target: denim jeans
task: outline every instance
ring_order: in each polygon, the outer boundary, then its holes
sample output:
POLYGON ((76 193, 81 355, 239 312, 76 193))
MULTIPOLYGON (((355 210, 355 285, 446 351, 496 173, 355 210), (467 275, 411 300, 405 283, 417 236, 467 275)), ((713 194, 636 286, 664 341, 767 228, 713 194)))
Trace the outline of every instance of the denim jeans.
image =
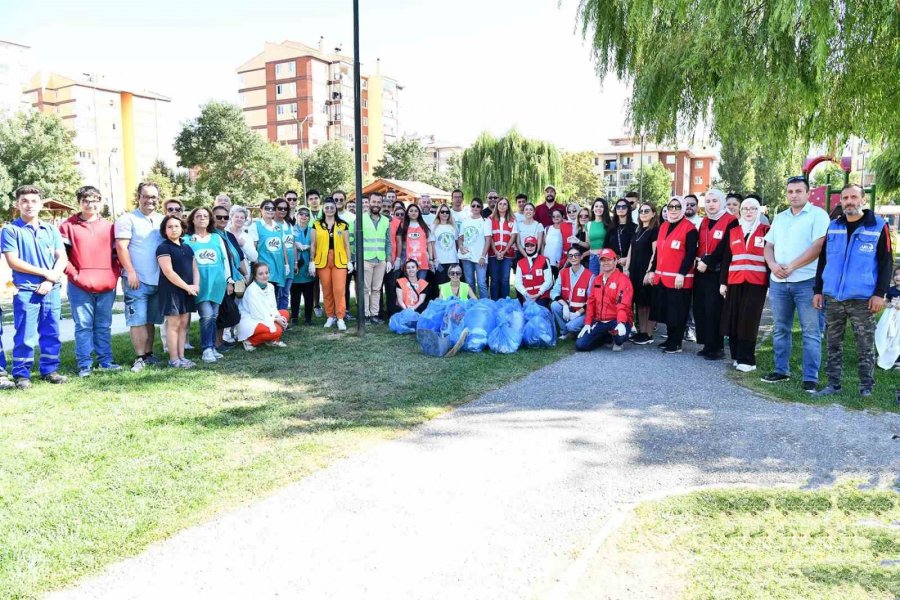
POLYGON ((478 298, 489 298, 487 283, 487 265, 479 265, 479 263, 464 259, 460 261, 462 267, 465 280, 472 290, 477 290, 478 298))
POLYGON ((79 370, 91 368, 93 361, 92 353, 96 352, 98 362, 101 367, 107 367, 113 363, 112 357, 111 338, 112 312, 115 295, 115 290, 99 293, 88 292, 70 282, 68 286, 68 294, 74 323, 75 351, 76 359, 79 370))
POLYGON ((287 310, 290 305, 290 293, 293 279, 286 279, 283 286, 276 286, 276 306, 278 310, 287 310))
POLYGON ((620 346, 624 344, 628 339, 631 325, 626 323, 626 334, 622 336, 616 335, 615 328, 619 325, 615 319, 611 321, 603 322, 598 321, 593 323, 591 328, 584 336, 577 338, 575 343, 576 351, 590 351, 611 341, 620 346))
POLYGON ((591 253, 589 259, 589 268, 590 272, 594 275, 599 275, 600 271, 600 264, 599 255, 591 253))
POLYGON ((205 301, 197 303, 197 309, 200 319, 200 326, 201 347, 203 350, 215 347, 216 333, 217 329, 216 324, 216 320, 220 304, 209 301, 205 301))
POLYGON ((34 360, 34 348, 39 345, 40 353, 39 367, 41 375, 47 375, 58 370, 60 360, 59 355, 61 347, 59 325, 61 313, 60 288, 56 287, 43 297, 32 290, 19 290, 14 297, 13 302, 15 335, 14 339, 12 376, 16 377, 29 378, 34 360))
POLYGON ((798 314, 802 333, 802 381, 818 382, 818 376, 821 360, 821 342, 820 311, 814 308, 812 303, 814 278, 798 282, 770 282, 769 299, 774 321, 773 343, 775 358, 775 372, 786 375, 790 374, 790 359, 792 348, 792 332, 795 309, 798 314))
POLYGON ((490 299, 496 300, 509 297, 510 291, 510 275, 513 259, 510 257, 499 259, 491 256, 488 260, 488 268, 490 276, 490 299))
POLYGON ((583 313, 569 321, 565 321, 563 314, 563 306, 558 302, 554 302, 549 306, 558 326, 560 335, 566 334, 579 333, 584 324, 585 318, 585 314, 583 313))
POLYGON ((0 367, 3 371, 7 371, 7 362, 5 349, 3 348, 2 339, 3 328, 2 327, 2 317, 3 313, 0 309, 0 367))

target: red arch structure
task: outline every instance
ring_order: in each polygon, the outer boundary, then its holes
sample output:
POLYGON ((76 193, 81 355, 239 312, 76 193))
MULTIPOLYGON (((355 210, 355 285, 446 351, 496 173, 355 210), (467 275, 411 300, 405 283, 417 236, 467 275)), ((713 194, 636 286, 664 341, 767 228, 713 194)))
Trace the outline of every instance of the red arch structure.
MULTIPOLYGON (((811 171, 822 162, 833 162, 838 165, 844 172, 844 184, 849 183, 849 177, 852 166, 852 158, 848 156, 841 157, 839 162, 832 157, 827 155, 820 155, 820 156, 809 158, 804 162, 803 171, 805 178, 809 183, 811 171)), ((811 203, 824 209, 830 212, 832 206, 840 202, 840 195, 830 185, 826 185, 810 190, 809 199, 811 203)))

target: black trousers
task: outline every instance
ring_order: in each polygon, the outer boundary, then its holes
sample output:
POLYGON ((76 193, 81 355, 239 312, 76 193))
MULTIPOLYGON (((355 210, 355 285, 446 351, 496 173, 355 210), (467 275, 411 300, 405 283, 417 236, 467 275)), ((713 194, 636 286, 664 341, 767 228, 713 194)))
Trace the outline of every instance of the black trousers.
POLYGON ((743 340, 729 336, 729 347, 731 358, 741 364, 752 365, 756 366, 756 359, 755 355, 756 341, 743 340))
POLYGON ((308 322, 311 321, 313 312, 313 299, 315 286, 318 286, 318 279, 313 280, 305 283, 295 283, 291 285, 290 306, 291 321, 298 320, 300 302, 302 295, 304 306, 304 320, 308 322))
POLYGON ((693 311, 695 323, 697 343, 702 345, 704 350, 711 353, 722 351, 724 347, 724 338, 721 334, 720 326, 724 299, 719 293, 720 273, 709 271, 702 273, 695 273, 693 292, 693 311))
MULTIPOLYGON (((348 316, 351 314, 350 309, 350 298, 352 282, 357 276, 357 271, 350 273, 349 269, 346 277, 345 296, 345 304, 348 316)), ((357 315, 353 315, 354 317, 357 315)))
POLYGON ((399 307, 397 305, 397 299, 396 295, 397 289, 397 282, 398 276, 397 269, 393 269, 384 275, 384 286, 385 310, 384 314, 387 318, 400 311, 399 307))

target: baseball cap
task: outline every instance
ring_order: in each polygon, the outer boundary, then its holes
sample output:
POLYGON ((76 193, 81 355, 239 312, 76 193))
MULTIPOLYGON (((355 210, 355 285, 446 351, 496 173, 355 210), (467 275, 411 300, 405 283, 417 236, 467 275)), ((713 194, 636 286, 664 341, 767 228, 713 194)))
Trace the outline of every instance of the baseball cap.
POLYGON ((533 245, 537 246, 537 238, 533 236, 529 236, 524 239, 523 245, 533 245))
POLYGON ((557 191, 554 185, 547 185, 545 188, 545 192, 551 189, 555 192, 557 191))
POLYGON ((606 259, 617 260, 617 256, 615 252, 609 248, 604 248, 600 253, 599 257, 602 261, 602 259, 606 259))

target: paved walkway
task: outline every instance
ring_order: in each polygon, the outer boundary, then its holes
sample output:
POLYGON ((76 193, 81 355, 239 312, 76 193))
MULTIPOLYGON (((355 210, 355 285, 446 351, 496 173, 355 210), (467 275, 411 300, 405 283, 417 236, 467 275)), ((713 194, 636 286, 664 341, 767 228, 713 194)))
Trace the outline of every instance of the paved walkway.
POLYGON ((900 415, 854 412, 838 407, 818 408, 768 401, 730 383, 724 376, 725 363, 709 363, 688 355, 666 356, 651 347, 630 347, 617 355, 605 350, 569 358, 428 423, 408 435, 338 463, 267 498, 183 532, 53 598, 80 599, 173 598, 506 599, 565 597, 559 588, 573 564, 618 507, 664 491, 695 486, 732 484, 820 486, 850 475, 882 487, 900 484, 900 442, 891 438, 900 432, 900 415))

